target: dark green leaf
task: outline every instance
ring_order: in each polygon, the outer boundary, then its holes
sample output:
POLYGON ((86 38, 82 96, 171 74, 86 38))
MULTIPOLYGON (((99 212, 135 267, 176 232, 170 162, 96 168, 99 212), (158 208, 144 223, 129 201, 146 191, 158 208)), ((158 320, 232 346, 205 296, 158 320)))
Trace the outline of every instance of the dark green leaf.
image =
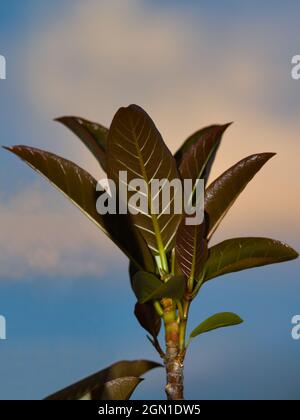
POLYGON ((143 328, 148 332, 149 332, 152 337, 155 338, 157 337, 160 331, 161 325, 161 319, 154 308, 152 303, 146 303, 142 304, 140 303, 136 303, 134 313, 138 321, 143 328))
POLYGON ((129 400, 131 396, 136 388, 143 380, 142 378, 130 377, 123 377, 110 381, 106 383, 104 388, 104 392, 99 393, 99 391, 93 393, 92 398, 94 400, 129 400))
POLYGON ((138 385, 144 379, 133 377, 124 377, 109 381, 84 395, 80 400, 89 400, 96 401, 107 400, 105 401, 114 400, 129 400, 134 391, 138 385))
POLYGON ((269 264, 278 263, 285 261, 294 259, 298 257, 298 253, 293 249, 287 245, 279 241, 267 238, 251 237, 246 237, 242 238, 235 238, 223 241, 209 249, 209 257, 205 266, 205 281, 207 281, 218 276, 228 273, 269 264))
MULTIPOLYGON (((134 361, 121 361, 114 364, 105 369, 98 372, 54 394, 46 398, 48 400, 78 400, 86 398, 90 395, 91 397, 96 396, 96 399, 101 399, 102 392, 109 392, 106 386, 108 382, 122 378, 134 377, 137 380, 140 376, 154 368, 161 367, 158 363, 146 360, 136 360, 134 361)), ((127 389, 133 391, 135 388, 134 384, 137 385, 138 381, 123 381, 126 389, 126 382, 130 385, 127 389)), ((113 383, 107 387, 114 390, 113 383)), ((121 389, 117 386, 116 391, 121 393, 121 389)), ((122 392, 125 391, 124 387, 122 392)))
POLYGON ((187 225, 184 218, 177 231, 176 238, 176 258, 183 272, 187 278, 197 278, 202 269, 208 253, 207 246, 205 223, 197 225, 187 225))
POLYGON ((82 118, 71 116, 67 116, 59 118, 55 120, 61 123, 67 127, 76 135, 92 153, 98 161, 103 169, 106 170, 106 145, 107 141, 108 129, 101 125, 97 123, 92 122, 82 118))
POLYGON ((170 277, 168 281, 164 283, 160 280, 155 276, 155 275, 140 271, 133 276, 132 283, 133 289, 139 302, 142 303, 163 298, 181 299, 185 292, 186 282, 183 276, 170 277))
MULTIPOLYGON (((155 254, 161 254, 171 248, 177 228, 181 219, 181 215, 175 213, 172 203, 176 194, 171 187, 170 198, 167 206, 162 209, 162 191, 157 195, 155 203, 152 201, 151 184, 153 179, 161 180, 166 179, 170 181, 179 179, 175 161, 153 122, 146 112, 136 105, 132 105, 127 108, 121 108, 113 118, 108 137, 107 166, 108 178, 112 179, 118 184, 120 171, 127 171, 127 186, 132 180, 139 179, 145 181, 145 191, 134 190, 128 193, 129 200, 133 197, 141 203, 145 203, 144 213, 139 211, 133 217, 134 222, 149 246, 155 254), (153 210, 153 204, 161 203, 157 215, 153 210)), ((129 204, 129 208, 133 209, 134 205, 129 204)))
POLYGON ((236 164, 226 171, 207 188, 205 196, 205 210, 208 214, 209 226, 208 232, 210 237, 218 226, 221 221, 235 201, 239 195, 254 176, 269 159, 274 156, 274 153, 262 153, 249 156, 236 164))
POLYGON ((132 289, 132 280, 135 274, 139 271, 140 271, 138 267, 133 261, 129 261, 129 275, 131 286, 132 289))
MULTIPOLYGON (((55 119, 71 130, 74 134, 78 136, 85 145, 92 153, 98 161, 104 170, 106 171, 106 160, 107 138, 109 130, 105 127, 100 124, 87 120, 83 118, 72 116, 66 116, 55 119)), ((143 249, 146 247, 143 240, 140 245, 142 251, 147 260, 148 249, 143 249)), ((144 266, 148 271, 152 271, 153 265, 150 261, 150 265, 145 263, 144 266)))
POLYGON ((194 186, 198 179, 204 179, 205 183, 206 184, 211 168, 223 134, 230 124, 226 124, 224 125, 214 125, 200 130, 194 134, 184 143, 182 147, 175 155, 182 179, 191 179, 194 186))
POLYGON ((217 329, 231 326, 241 324, 243 321, 239 316, 233 313, 227 312, 222 312, 224 313, 219 313, 214 315, 206 320, 197 327, 191 332, 190 337, 193 338, 201 334, 217 329))
MULTIPOLYGON (((161 326, 161 319, 154 308, 152 303, 146 303, 144 304, 136 303, 134 313, 137 319, 140 324, 145 330, 149 332, 154 339, 158 336, 161 326)), ((131 288, 133 289, 133 278, 135 274, 139 271, 138 267, 130 260, 129 267, 129 272, 131 288)))
POLYGON ((147 301, 148 296, 150 295, 158 289, 163 285, 162 281, 155 275, 147 272, 139 271, 132 277, 131 282, 133 290, 139 302, 139 303, 143 303, 147 301))
POLYGON ((22 146, 16 146, 6 149, 17 155, 36 171, 45 177, 79 208, 84 214, 106 233, 123 252, 141 268, 145 268, 149 271, 155 271, 154 262, 151 253, 142 237, 134 227, 132 223, 129 215, 109 214, 101 215, 97 212, 96 207, 97 194, 96 189, 96 180, 87 172, 72 162, 51 153, 30 147, 22 146))

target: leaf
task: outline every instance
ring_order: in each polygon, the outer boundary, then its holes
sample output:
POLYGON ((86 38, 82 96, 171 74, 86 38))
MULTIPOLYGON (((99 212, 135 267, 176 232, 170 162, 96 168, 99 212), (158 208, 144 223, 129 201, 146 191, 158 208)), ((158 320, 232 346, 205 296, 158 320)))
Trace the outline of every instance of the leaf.
POLYGON ((206 320, 198 326, 191 332, 190 337, 191 338, 193 338, 201 334, 217 329, 231 326, 241 324, 243 321, 239 316, 233 313, 227 312, 222 312, 224 313, 219 313, 212 316, 206 320))
POLYGON ((54 120, 61 123, 71 130, 74 134, 78 136, 85 146, 89 149, 100 164, 102 168, 106 171, 106 145, 107 141, 108 129, 101 125, 97 123, 92 122, 82 118, 71 116, 64 116, 66 117, 61 117, 54 120))
POLYGON ((185 142, 182 147, 175 155, 182 179, 191 179, 194 186, 198 179, 204 179, 206 185, 211 168, 213 162, 224 132, 231 124, 231 123, 223 125, 215 125, 199 130, 189 138, 185 142))
POLYGON ((200 137, 204 136, 212 130, 216 130, 214 129, 220 126, 218 125, 210 125, 212 126, 207 126, 198 130, 191 135, 187 138, 176 152, 174 155, 178 167, 179 167, 182 161, 183 157, 189 150, 199 139, 200 137))
MULTIPOLYGON (((161 325, 161 319, 154 308, 152 303, 146 303, 144 304, 136 303, 134 311, 135 316, 140 324, 153 338, 157 337, 160 331, 161 325)), ((135 274, 139 271, 138 267, 130 260, 129 267, 129 274, 131 287, 134 292, 133 285, 133 278, 135 274)))
MULTIPOLYGON (((106 160, 107 138, 109 130, 105 127, 100 124, 90 121, 80 117, 70 116, 66 116, 55 119, 57 121, 61 123, 72 131, 76 135, 80 138, 80 139, 91 152, 98 161, 101 167, 106 171, 106 160)), ((149 271, 153 271, 153 264, 149 264, 147 268, 145 264, 144 267, 149 271)), ((145 244, 141 242, 141 249, 145 248, 145 244)), ((145 250, 144 254, 148 254, 148 250, 145 250)))
POLYGON ((178 300, 182 299, 185 293, 186 287, 186 281, 184 276, 171 276, 167 282, 162 284, 159 289, 154 290, 145 300, 144 298, 142 303, 151 300, 155 300, 163 298, 167 298, 178 299, 178 300))
POLYGON ((153 258, 145 242, 139 233, 134 227, 132 223, 129 215, 109 214, 101 215, 97 212, 96 207, 97 194, 96 189, 96 180, 87 172, 72 162, 51 153, 37 149, 25 146, 16 146, 6 149, 17 155, 31 167, 46 178, 68 198, 114 242, 121 250, 141 268, 147 268, 148 271, 154 271, 155 269, 153 258))
MULTIPOLYGON (((142 180, 145 184, 145 191, 134 190, 128 193, 129 200, 134 195, 139 198, 142 203, 146 202, 143 212, 138 211, 136 215, 132 215, 135 225, 140 231, 148 245, 155 254, 161 254, 171 248, 177 228, 181 219, 181 214, 175 214, 172 207, 176 194, 171 188, 170 199, 164 209, 160 208, 156 215, 153 206, 157 202, 162 203, 162 191, 160 190, 154 202, 151 196, 151 187, 153 179, 171 181, 175 179, 179 182, 179 177, 174 159, 153 122, 146 112, 136 105, 131 105, 127 108, 121 108, 116 114, 111 125, 108 137, 108 149, 107 156, 108 178, 112 179, 118 184, 120 171, 127 171, 127 186, 133 180, 142 180)), ((129 203, 131 212, 135 207, 129 203)))
POLYGON ((148 332, 149 332, 152 337, 155 338, 157 337, 160 331, 161 325, 161 319, 154 308, 152 303, 146 303, 142 304, 140 303, 136 303, 134 313, 138 321, 143 328, 148 332))
POLYGON ((151 300, 155 300, 163 298, 181 299, 185 292, 186 285, 185 278, 182 276, 171 277, 168 281, 164 283, 161 281, 154 275, 150 273, 140 271, 133 276, 132 283, 133 289, 140 304, 141 303, 145 303, 151 300))
MULTIPOLYGON (((111 393, 114 388, 114 383, 110 384, 106 387, 106 384, 111 381, 118 380, 121 378, 135 377, 133 378, 137 379, 142 375, 154 368, 163 367, 158 363, 146 360, 137 360, 133 361, 121 361, 114 364, 105 369, 98 372, 46 398, 46 400, 75 400, 86 399, 89 397, 97 396, 97 399, 101 399, 102 392, 105 392, 104 396, 107 397, 107 392, 111 393)), ((119 396, 121 391, 124 396, 124 392, 127 388, 127 392, 131 390, 133 391, 138 383, 137 381, 129 381, 125 380, 123 384, 115 382, 116 387, 115 388, 119 396), (128 388, 125 387, 127 382, 128 388)))
POLYGON ((109 381, 105 383, 84 395, 80 400, 92 400, 96 401, 107 400, 129 400, 132 394, 138 385, 144 379, 133 377, 124 377, 109 381))
POLYGON ((139 302, 139 303, 143 303, 147 301, 147 297, 160 288, 163 284, 159 278, 153 274, 147 272, 141 271, 136 272, 131 279, 132 288, 139 302))
POLYGON ((197 278, 201 271, 208 254, 207 241, 205 236, 206 232, 205 223, 197 225, 187 225, 183 219, 177 231, 176 238, 176 258, 182 271, 188 279, 191 278, 197 278))
POLYGON ((246 269, 285 261, 294 259, 298 257, 298 253, 293 249, 287 245, 279 241, 267 238, 251 237, 246 237, 242 238, 237 238, 226 240, 210 248, 209 253, 209 257, 205 266, 205 277, 204 281, 229 273, 246 269))
POLYGON ((217 227, 239 195, 254 176, 269 159, 275 155, 274 153, 263 153, 259 154, 255 154, 247 157, 230 168, 219 177, 206 189, 205 200, 205 211, 207 212, 209 221, 208 237, 210 238, 217 227))

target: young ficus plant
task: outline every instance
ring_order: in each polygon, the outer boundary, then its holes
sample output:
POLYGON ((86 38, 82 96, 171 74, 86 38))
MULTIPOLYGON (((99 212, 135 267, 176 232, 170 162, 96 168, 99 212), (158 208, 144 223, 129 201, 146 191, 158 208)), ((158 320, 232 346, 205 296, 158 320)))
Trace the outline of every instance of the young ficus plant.
MULTIPOLYGON (((72 162, 48 152, 25 146, 15 146, 9 149, 45 177, 86 214, 129 258, 131 286, 137 298, 134 313, 140 324, 149 333, 148 338, 162 358, 166 370, 167 382, 165 390, 169 400, 180 400, 184 398, 183 370, 188 346, 194 337, 215 329, 239 324, 244 321, 237 315, 230 312, 222 312, 214 315, 202 322, 187 336, 187 326, 190 306, 205 283, 221 275, 254 267, 291 260, 298 256, 297 252, 284 243, 269 238, 245 237, 229 239, 210 247, 209 242, 213 234, 227 212, 251 179, 274 154, 262 153, 248 156, 233 166, 205 188, 205 217, 201 224, 189 225, 185 223, 184 215, 169 211, 154 212, 150 184, 154 177, 171 181, 177 179, 183 180, 191 179, 194 187, 201 178, 206 183, 223 134, 230 124, 209 126, 196 132, 186 140, 173 157, 153 122, 146 112, 135 104, 119 110, 113 120, 109 130, 102 126, 77 117, 64 117, 57 120, 74 132, 91 151, 109 178, 118 185, 120 171, 127 171, 128 181, 138 177, 146 183, 147 212, 120 214, 99 214, 96 210, 96 199, 105 192, 96 193, 96 179, 72 162), (165 331, 165 346, 159 343, 158 337, 162 323, 165 331)), ((140 381, 140 376, 160 364, 142 360, 130 362, 120 362, 53 395, 48 399, 128 399, 140 381)), ((170 209, 175 196, 170 194, 170 209)))

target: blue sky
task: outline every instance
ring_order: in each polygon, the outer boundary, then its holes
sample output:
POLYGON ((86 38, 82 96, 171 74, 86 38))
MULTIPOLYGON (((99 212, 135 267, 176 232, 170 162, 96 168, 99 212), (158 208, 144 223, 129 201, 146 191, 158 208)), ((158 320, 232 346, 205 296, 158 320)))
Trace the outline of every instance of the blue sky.
MULTIPOLYGON (((28 144, 51 150, 71 158, 96 175, 100 174, 95 162, 73 137, 51 120, 58 115, 77 114, 108 124, 119 106, 137 102, 146 108, 156 121, 172 150, 191 132, 203 125, 234 120, 232 131, 227 134, 217 161, 213 177, 247 154, 262 151, 277 151, 278 155, 249 187, 225 220, 216 239, 246 234, 271 236, 286 241, 299 250, 299 186, 297 163, 300 101, 300 83, 290 79, 290 60, 292 55, 299 54, 297 17, 300 11, 299 2, 252 2, 246 6, 237 1, 228 1, 225 9, 221 1, 203 2, 159 1, 97 2, 46 1, 2 2, 0 8, 0 51, 7 59, 7 80, 0 82, 0 110, 1 144, 28 144)), ((0 261, 0 313, 7 318, 7 341, 0 341, 0 399, 38 399, 119 359, 157 358, 132 314, 134 299, 128 284, 126 259, 75 209, 26 167, 3 151, 0 157, 0 214, 1 218, 0 261)), ((189 328, 218 311, 236 311, 245 321, 244 325, 203 336, 193 343, 186 364, 186 398, 299 398, 300 342, 291 340, 291 317, 300 313, 299 261, 225 276, 206 286, 194 305, 189 328)), ((136 398, 163 398, 163 372, 157 371, 149 374, 136 393, 136 398)))

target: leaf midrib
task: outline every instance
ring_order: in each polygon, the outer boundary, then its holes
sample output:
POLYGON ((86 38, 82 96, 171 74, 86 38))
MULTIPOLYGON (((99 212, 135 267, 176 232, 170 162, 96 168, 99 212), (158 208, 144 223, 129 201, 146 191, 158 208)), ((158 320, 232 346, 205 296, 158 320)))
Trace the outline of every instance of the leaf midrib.
MULTIPOLYGON (((158 248, 159 253, 162 259, 162 261, 165 260, 165 251, 162 239, 158 222, 156 214, 152 214, 151 198, 150 200, 151 194, 149 184, 149 180, 147 174, 142 154, 139 147, 138 138, 137 139, 135 128, 132 120, 131 119, 131 124, 132 128, 133 138, 136 148, 143 177, 146 181, 147 187, 147 192, 148 210, 150 213, 154 231, 158 248)), ((152 131, 152 128, 149 129, 152 131)))

